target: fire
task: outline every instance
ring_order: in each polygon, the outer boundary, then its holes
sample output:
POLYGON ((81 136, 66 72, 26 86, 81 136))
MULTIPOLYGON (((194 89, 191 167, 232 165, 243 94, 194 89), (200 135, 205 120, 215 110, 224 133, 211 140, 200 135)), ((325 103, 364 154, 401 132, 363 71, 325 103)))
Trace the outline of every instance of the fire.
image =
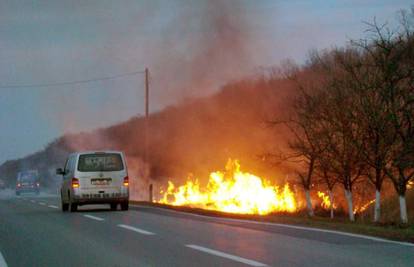
MULTIPOLYGON (((328 195, 327 196, 324 192, 318 191, 317 194, 320 199, 321 197, 321 207, 325 209, 330 209, 331 207, 331 202, 328 195)), ((338 207, 334 204, 332 205, 333 209, 335 209, 338 207)))
POLYGON ((371 204, 375 203, 375 199, 371 200, 366 203, 360 207, 355 208, 354 210, 354 214, 360 213, 366 210, 371 204))
POLYGON ((293 212, 297 210, 297 204, 293 193, 290 189, 289 185, 285 184, 281 190, 278 186, 273 186, 266 180, 252 174, 245 172, 241 172, 239 161, 229 159, 224 172, 218 171, 210 173, 208 183, 206 187, 202 189, 197 179, 189 177, 187 182, 183 185, 176 187, 170 180, 168 183, 168 188, 166 192, 160 192, 164 196, 158 201, 161 203, 179 206, 183 205, 207 209, 233 213, 248 214, 258 214, 263 215, 275 212, 293 212))

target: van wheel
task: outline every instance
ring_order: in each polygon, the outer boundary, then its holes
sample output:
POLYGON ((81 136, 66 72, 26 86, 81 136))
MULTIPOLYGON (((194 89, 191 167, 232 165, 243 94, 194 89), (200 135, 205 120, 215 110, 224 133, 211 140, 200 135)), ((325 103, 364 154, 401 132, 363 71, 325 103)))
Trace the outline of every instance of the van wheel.
POLYGON ((71 198, 69 194, 69 211, 72 212, 76 212, 78 207, 79 206, 75 203, 73 203, 71 198))
POLYGON ((129 203, 128 202, 124 202, 122 203, 121 204, 121 210, 125 211, 129 209, 129 203))
POLYGON ((112 211, 116 211, 117 209, 118 204, 116 203, 112 203, 111 202, 110 207, 112 211))
POLYGON ((63 212, 68 211, 69 205, 70 204, 64 203, 63 199, 63 195, 62 192, 60 192, 61 196, 61 208, 63 212))
POLYGON ((74 203, 72 203, 69 205, 70 211, 71 212, 76 212, 78 207, 78 205, 74 203))
POLYGON ((63 212, 68 211, 69 205, 70 204, 65 203, 64 204, 62 200, 61 204, 61 208, 63 212))

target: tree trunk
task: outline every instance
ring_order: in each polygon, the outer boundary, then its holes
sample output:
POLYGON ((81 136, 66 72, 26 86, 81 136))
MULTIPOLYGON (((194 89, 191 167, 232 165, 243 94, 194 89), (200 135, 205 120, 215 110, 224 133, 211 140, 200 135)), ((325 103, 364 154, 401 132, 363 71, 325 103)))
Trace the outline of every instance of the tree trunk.
POLYGON ((376 193, 375 203, 374 216, 374 222, 379 222, 381 214, 381 194, 379 190, 377 188, 376 193))
POLYGON ((310 190, 308 189, 305 190, 306 198, 307 208, 309 216, 314 216, 314 213, 312 204, 310 196, 310 190))
POLYGON ((350 190, 346 190, 345 188, 345 194, 348 206, 348 210, 349 216, 350 221, 355 221, 355 218, 353 210, 353 205, 352 192, 350 190))
POLYGON ((401 222, 404 223, 408 223, 407 210, 406 204, 406 200, 405 195, 399 195, 400 213, 401 222))
POLYGON ((333 219, 334 217, 334 209, 333 204, 334 206, 333 200, 334 202, 333 198, 333 194, 331 190, 328 191, 329 196, 330 206, 330 218, 333 219))

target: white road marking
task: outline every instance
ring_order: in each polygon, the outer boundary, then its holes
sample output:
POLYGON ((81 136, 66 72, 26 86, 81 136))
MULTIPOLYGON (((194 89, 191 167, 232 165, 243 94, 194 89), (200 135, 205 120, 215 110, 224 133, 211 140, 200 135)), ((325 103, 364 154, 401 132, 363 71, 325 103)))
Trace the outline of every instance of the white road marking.
POLYGON ((56 209, 59 209, 59 207, 54 205, 49 205, 48 207, 56 209))
POLYGON ((43 202, 40 202, 37 204, 45 206, 47 204, 43 202))
POLYGON ((8 266, 1 252, 0 253, 0 267, 8 267, 8 266))
POLYGON ((333 230, 300 226, 286 224, 262 222, 255 221, 249 220, 233 219, 229 218, 223 218, 211 216, 195 214, 187 212, 171 210, 164 208, 143 206, 139 205, 129 205, 132 206, 158 209, 168 212, 186 214, 191 216, 198 217, 207 218, 211 220, 216 220, 216 222, 224 221, 235 222, 239 222, 247 224, 266 225, 276 226, 281 227, 309 231, 329 233, 334 234, 351 237, 364 239, 383 243, 387 243, 406 246, 414 247, 414 243, 404 242, 400 241, 396 241, 370 236, 360 234, 356 234, 344 232, 333 230))
POLYGON ((37 203, 33 200, 30 200, 30 202, 35 203, 37 203))
POLYGON ((155 233, 151 232, 138 228, 127 225, 121 224, 119 224, 118 227, 119 227, 133 231, 141 234, 148 235, 155 235, 155 233))
POLYGON ((104 221, 104 218, 99 217, 86 214, 87 215, 82 215, 85 217, 95 220, 100 221, 104 221))
POLYGON ((191 244, 189 244, 185 246, 199 251, 200 251, 217 256, 233 260, 234 261, 240 262, 248 265, 258 267, 262 267, 267 266, 266 264, 252 260, 244 258, 234 255, 215 250, 200 246, 191 244))

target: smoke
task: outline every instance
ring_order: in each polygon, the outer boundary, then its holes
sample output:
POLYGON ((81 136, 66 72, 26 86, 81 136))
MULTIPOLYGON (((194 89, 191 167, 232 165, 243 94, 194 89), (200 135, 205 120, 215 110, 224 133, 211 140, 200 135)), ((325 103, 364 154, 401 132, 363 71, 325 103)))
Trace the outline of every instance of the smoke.
POLYGON ((198 1, 188 5, 184 5, 179 1, 176 6, 177 13, 162 30, 162 36, 159 43, 147 52, 156 60, 151 64, 153 73, 152 77, 153 93, 151 100, 155 100, 156 105, 172 104, 176 101, 209 94, 215 91, 226 82, 238 79, 250 72, 253 68, 252 57, 253 47, 251 19, 247 18, 248 10, 247 5, 240 1, 198 1))
MULTIPOLYGON (((189 3, 178 1, 146 1, 139 3, 129 2, 121 7, 114 7, 108 4, 99 5, 94 8, 89 3, 73 10, 79 20, 86 23, 84 34, 96 31, 96 41, 89 43, 82 39, 82 43, 75 43, 66 49, 52 47, 52 56, 42 51, 38 56, 46 56, 53 66, 61 71, 50 75, 46 80, 73 79, 81 79, 130 70, 150 68, 150 110, 153 112, 191 98, 208 95, 216 91, 225 83, 239 79, 252 72, 255 64, 252 55, 257 59, 260 50, 255 49, 255 41, 252 36, 254 19, 249 14, 249 4, 244 1, 211 1, 203 0, 189 3), (101 23, 93 27, 88 25, 86 17, 98 17, 101 23), (112 13, 108 15, 104 9, 105 5, 112 8, 112 13)), ((105 127, 142 113, 144 109, 144 79, 143 74, 110 81, 45 89, 41 107, 42 115, 51 127, 53 132, 75 133, 81 131, 89 131, 97 127, 105 127)), ((57 12, 66 20, 67 15, 60 7, 57 12)), ((50 14, 46 18, 56 18, 50 14)), ((59 7, 53 5, 52 11, 59 7)))
MULTIPOLYGON (((255 129, 259 125, 259 130, 250 132, 258 139, 267 141, 267 136, 260 127, 262 110, 260 97, 256 102, 248 101, 240 108, 237 103, 256 94, 254 92, 238 97, 236 90, 230 88, 226 93, 211 100, 211 104, 195 98, 212 94, 225 84, 239 79, 252 72, 260 50, 255 49, 253 20, 249 13, 250 2, 244 1, 214 1, 200 0, 189 3, 182 1, 145 1, 138 4, 134 1, 114 7, 107 3, 95 7, 85 3, 82 8, 70 7, 76 19, 69 18, 66 9, 54 4, 47 10, 38 10, 41 23, 47 22, 46 26, 68 24, 68 35, 56 37, 52 32, 61 32, 54 28, 46 28, 48 40, 41 40, 37 47, 30 50, 33 69, 47 74, 41 81, 81 80, 148 67, 150 71, 150 109, 152 113, 150 136, 151 166, 143 165, 143 121, 139 117, 113 128, 92 130, 97 127, 106 127, 143 111, 143 77, 139 76, 88 84, 66 86, 61 88, 41 88, 44 97, 39 106, 48 127, 57 135, 63 132, 65 137, 51 147, 60 147, 59 157, 53 158, 53 166, 62 167, 68 152, 84 150, 122 150, 126 152, 130 169, 131 183, 146 189, 150 182, 149 176, 166 178, 171 175, 183 177, 187 172, 201 170, 207 172, 213 167, 221 168, 229 157, 241 157, 251 151, 252 155, 245 157, 250 159, 256 156, 257 146, 249 144, 250 134, 241 134, 243 127, 255 129), (178 112, 174 112, 174 105, 184 105, 178 112), (245 109, 253 112, 249 115, 243 115, 245 109), (47 62, 47 66, 41 67, 38 62, 47 62), (173 105, 162 112, 158 112, 169 105, 173 105), (225 102, 233 97, 229 104, 225 102)), ((39 161, 50 161, 49 156, 41 155, 39 161)))
MULTIPOLYGON (((127 54, 136 59, 133 55, 139 53, 138 49, 143 48, 142 58, 147 61, 151 76, 151 109, 156 110, 168 105, 193 98, 210 94, 216 91, 226 82, 239 79, 252 70, 251 50, 253 47, 251 19, 247 18, 248 10, 247 4, 240 1, 198 1, 187 5, 180 1, 171 1, 166 6, 155 2, 144 3, 144 8, 148 13, 140 12, 136 19, 137 25, 131 24, 127 30, 133 32, 133 27, 140 25, 147 29, 153 24, 154 30, 159 33, 159 37, 149 34, 148 40, 144 40, 135 48, 123 43, 125 49, 119 50, 111 49, 111 58, 123 57, 127 54), (165 14, 170 13, 165 9, 171 9, 175 12, 173 16, 162 18, 165 14), (155 19, 164 21, 159 25, 155 19)), ((168 169, 173 173, 183 173, 189 171, 189 166, 195 167, 199 163, 190 156, 196 151, 187 151, 175 143, 169 152, 173 155, 183 153, 186 163, 171 169, 171 166, 163 166, 165 158, 155 143, 151 148, 156 159, 155 167, 151 170, 142 162, 142 152, 128 151, 128 162, 131 179, 131 185, 137 185, 139 198, 145 198, 148 186, 151 182, 149 175, 166 175, 168 169), (186 169, 177 171, 181 167, 186 169)), ((65 136, 65 143, 69 151, 114 149, 125 150, 124 142, 119 143, 119 134, 108 136, 105 131, 96 130, 90 134, 70 135, 65 136)), ((74 93, 71 97, 76 101, 77 110, 66 110, 61 114, 65 132, 72 132, 85 124, 84 119, 91 119, 90 112, 95 109, 88 104, 88 99, 74 93), (79 110, 86 114, 81 119, 77 116, 79 110)), ((197 140, 193 139, 195 143, 202 143, 201 139, 209 139, 202 133, 205 129, 203 122, 199 122, 196 115, 190 115, 190 121, 183 121, 178 118, 169 118, 168 128, 172 130, 184 123, 189 135, 197 132, 197 140)), ((138 135, 127 138, 135 138, 133 142, 136 146, 136 150, 142 151, 141 141, 143 136, 138 135)), ((102 116, 117 111, 112 109, 104 110, 98 113, 102 116)), ((151 135, 155 137, 160 135, 159 128, 153 127, 151 135)), ((120 67, 129 69, 135 63, 131 61, 120 67)), ((207 107, 209 113, 216 114, 215 107, 207 107)), ((206 142, 215 142, 222 138, 218 136, 206 142)), ((123 93, 121 88, 116 88, 119 94, 123 93)), ((164 140, 167 136, 163 135, 159 137, 164 140)), ((116 30, 109 28, 110 33, 116 30)), ((174 133, 170 132, 170 139, 174 133)))

